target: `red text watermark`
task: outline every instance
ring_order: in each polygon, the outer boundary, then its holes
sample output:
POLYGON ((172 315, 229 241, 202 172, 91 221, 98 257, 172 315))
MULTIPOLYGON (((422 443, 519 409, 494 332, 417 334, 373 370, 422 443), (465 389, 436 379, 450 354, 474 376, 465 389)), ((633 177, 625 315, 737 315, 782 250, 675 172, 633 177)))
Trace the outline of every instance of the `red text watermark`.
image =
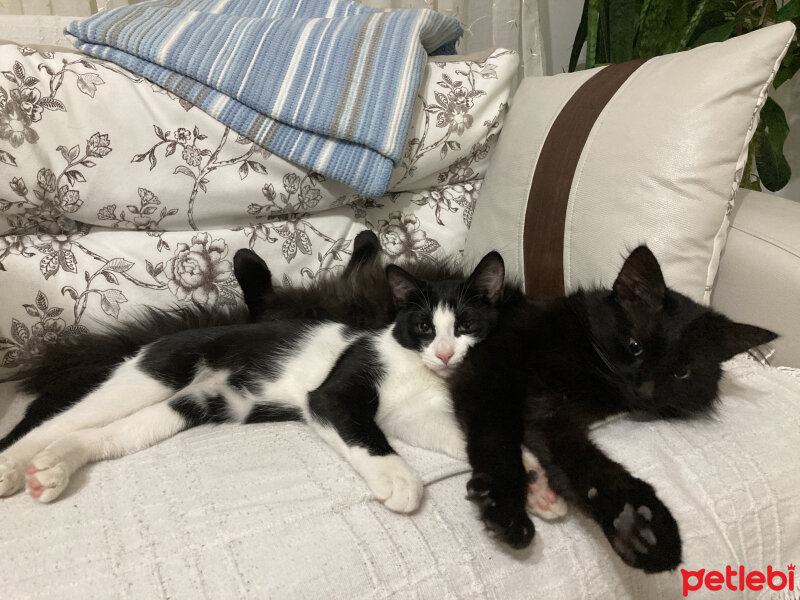
POLYGON ((795 590, 795 564, 789 564, 785 571, 768 566, 766 572, 756 570, 747 572, 744 566, 740 566, 736 569, 729 565, 723 571, 701 569, 694 571, 681 569, 683 585, 683 596, 687 597, 690 592, 699 590, 703 588, 713 591, 717 591, 725 589, 732 591, 742 591, 746 590, 757 591, 764 589, 769 589, 774 591, 795 590))

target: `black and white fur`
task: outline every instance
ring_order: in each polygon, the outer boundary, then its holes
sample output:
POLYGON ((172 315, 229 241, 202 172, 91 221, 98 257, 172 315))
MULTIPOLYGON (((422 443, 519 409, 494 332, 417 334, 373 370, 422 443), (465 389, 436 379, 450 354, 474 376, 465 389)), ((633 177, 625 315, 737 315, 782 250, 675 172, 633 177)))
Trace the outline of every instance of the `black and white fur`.
POLYGON ((469 348, 489 334, 496 320, 495 306, 503 286, 503 262, 497 253, 491 253, 479 264, 468 279, 430 283, 418 280, 397 266, 389 266, 385 274, 398 311, 394 323, 378 330, 362 330, 331 321, 278 321, 181 331, 153 342, 113 369, 107 380, 74 404, 30 431, 0 455, 0 495, 7 496, 26 486, 29 494, 43 503, 53 501, 64 491, 73 472, 89 462, 128 455, 202 423, 303 420, 344 457, 365 480, 375 496, 393 510, 407 513, 418 507, 423 492, 420 477, 394 451, 385 436, 395 436, 414 445, 465 458, 465 441, 454 417, 445 379, 463 360, 469 348))

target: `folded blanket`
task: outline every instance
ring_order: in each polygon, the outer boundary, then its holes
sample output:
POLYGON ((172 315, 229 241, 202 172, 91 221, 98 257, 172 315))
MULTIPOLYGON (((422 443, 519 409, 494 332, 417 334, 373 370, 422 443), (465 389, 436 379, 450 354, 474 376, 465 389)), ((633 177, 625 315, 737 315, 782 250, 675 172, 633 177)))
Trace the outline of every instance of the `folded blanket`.
POLYGON ((287 159, 349 185, 367 196, 379 196, 386 190, 394 163, 400 158, 427 52, 451 52, 462 31, 458 21, 427 9, 405 9, 383 12, 346 0, 153 0, 102 12, 83 21, 74 21, 65 31, 77 38, 75 46, 86 53, 117 63, 145 77, 195 105, 249 139, 287 159))

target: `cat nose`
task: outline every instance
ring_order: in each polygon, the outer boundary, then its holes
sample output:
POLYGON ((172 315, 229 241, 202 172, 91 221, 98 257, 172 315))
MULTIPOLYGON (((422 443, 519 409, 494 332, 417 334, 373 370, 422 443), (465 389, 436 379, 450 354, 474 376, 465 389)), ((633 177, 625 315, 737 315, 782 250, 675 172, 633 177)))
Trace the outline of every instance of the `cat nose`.
POLYGON ((448 364, 454 353, 451 349, 447 351, 441 351, 436 353, 437 358, 438 358, 446 365, 448 364))
POLYGON ((640 385, 637 390, 640 395, 648 400, 652 400, 654 395, 655 387, 655 383, 653 380, 649 380, 640 385))

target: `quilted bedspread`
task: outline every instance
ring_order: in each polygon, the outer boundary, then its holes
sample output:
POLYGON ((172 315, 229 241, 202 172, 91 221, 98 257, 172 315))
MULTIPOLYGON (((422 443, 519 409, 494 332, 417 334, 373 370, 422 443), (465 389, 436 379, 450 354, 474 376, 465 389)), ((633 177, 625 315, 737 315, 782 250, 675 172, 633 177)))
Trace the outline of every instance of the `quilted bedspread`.
MULTIPOLYGON (((618 559, 595 524, 574 511, 561 521, 538 524, 533 546, 520 552, 500 546, 486 534, 465 494, 467 465, 437 454, 397 444, 398 449, 424 477, 426 499, 418 513, 409 516, 392 513, 375 501, 357 475, 303 424, 284 424, 203 426, 137 454, 88 467, 76 476, 62 499, 51 505, 40 505, 24 494, 0 501, 0 564, 4 598, 110 599, 328 598, 348 600, 362 598, 596 598, 672 600, 683 596, 680 572, 648 576, 627 567, 618 559)), ((653 484, 680 524, 684 542, 683 568, 725 571, 726 565, 754 570, 781 569, 800 561, 800 471, 797 467, 797 449, 800 445, 800 372, 780 372, 741 357, 728 362, 721 407, 715 418, 681 423, 613 421, 598 428, 593 436, 613 457, 653 484)), ((0 432, 7 430, 24 408, 20 398, 9 404, 10 387, 0 386, 0 432)), ((750 591, 717 593, 704 589, 688 593, 690 598, 792 598, 797 596, 750 591)))

